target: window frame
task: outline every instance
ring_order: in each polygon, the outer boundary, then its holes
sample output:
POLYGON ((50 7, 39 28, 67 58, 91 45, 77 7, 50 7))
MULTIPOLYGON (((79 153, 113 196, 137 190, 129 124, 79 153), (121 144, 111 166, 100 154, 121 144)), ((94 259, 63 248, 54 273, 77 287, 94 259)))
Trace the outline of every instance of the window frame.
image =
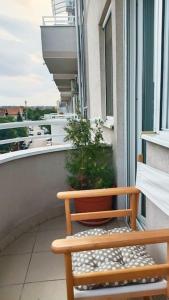
POLYGON ((163 27, 162 29, 163 17, 163 2, 160 0, 155 0, 155 5, 154 26, 154 131, 156 132, 160 132, 160 128, 161 108, 161 83, 162 77, 161 79, 162 66, 161 61, 162 63, 162 33, 163 27))
MULTIPOLYGON (((156 109, 154 119, 154 132, 157 133, 156 139, 155 143, 162 145, 165 145, 165 147, 169 148, 167 141, 168 141, 169 135, 169 128, 167 128, 167 114, 163 113, 169 104, 167 106, 167 97, 164 104, 163 100, 164 102, 163 94, 164 96, 164 88, 166 88, 166 84, 167 78, 169 82, 169 70, 166 70, 166 67, 164 61, 166 57, 167 54, 168 57, 168 53, 166 50, 165 35, 165 31, 164 27, 165 25, 164 20, 166 11, 164 11, 166 3, 169 5, 168 1, 164 1, 156 0, 157 11, 159 8, 159 12, 160 13, 156 14, 156 22, 158 22, 157 29, 156 28, 157 43, 156 50, 158 59, 153 63, 158 65, 158 70, 154 75, 155 87, 158 86, 158 79, 159 81, 159 92, 154 99, 154 103, 156 107, 156 109)), ((168 20, 169 18, 169 13, 167 9, 168 15, 168 20)), ((169 57, 166 58, 169 60, 169 57)), ((168 44, 168 48, 169 50, 169 46, 168 44)))
MULTIPOLYGON (((126 113, 127 127, 126 131, 127 139, 127 153, 126 158, 128 163, 127 168, 127 177, 129 185, 135 184, 136 176, 137 159, 137 155, 143 151, 143 142, 141 139, 141 134, 143 129, 142 117, 142 113, 144 101, 143 97, 145 97, 144 82, 143 80, 145 71, 144 68, 144 32, 144 6, 143 0, 139 0, 135 2, 131 0, 132 1, 128 1, 129 8, 126 12, 127 19, 126 26, 126 60, 126 76, 127 80, 126 85, 126 113), (138 116, 134 118, 133 116, 138 116)), ((142 227, 146 227, 146 216, 143 215, 142 206, 142 200, 140 196, 138 218, 138 222, 142 227)), ((152 84, 154 80, 154 61, 152 62, 152 84)), ((152 93, 154 90, 154 85, 152 85, 152 93)), ((152 98, 152 103, 154 100, 154 92, 152 98)), ((152 121, 152 129, 154 125, 152 121)), ((153 116, 155 111, 152 111, 153 116)), ((152 29, 154 32, 154 25, 152 29)), ((155 12, 155 5, 154 10, 155 12)))
MULTIPOLYGON (((104 19, 101 26, 104 36, 102 42, 104 42, 104 87, 105 91, 104 93, 105 97, 104 104, 104 109, 105 113, 103 117, 104 117, 105 120, 104 125, 105 127, 112 128, 114 125, 114 107, 113 110, 113 115, 107 115, 106 110, 107 110, 107 106, 106 89, 106 63, 105 52, 106 54, 105 47, 105 28, 110 17, 112 18, 112 6, 111 3, 108 9, 104 19)), ((113 59, 113 46, 112 48, 112 61, 113 59)), ((113 71, 112 73, 112 79, 113 77, 113 71)), ((113 41, 113 36, 112 39, 113 41)), ((113 102, 113 99, 112 100, 113 102)))
POLYGON ((167 116, 169 120, 169 94, 168 94, 169 90, 167 89, 169 80, 169 57, 168 53, 169 49, 169 26, 166 21, 166 15, 169 22, 169 3, 168 1, 164 1, 164 11, 165 9, 163 16, 164 16, 163 29, 163 51, 162 55, 163 61, 163 69, 161 81, 161 85, 162 89, 161 94, 161 131, 167 131, 169 130, 169 126, 167 129, 167 123, 169 123, 168 119, 167 121, 167 116), (167 29, 165 26, 167 23, 167 29), (166 111, 166 112, 164 115, 163 112, 166 111), (167 98, 168 95, 168 99, 167 98), (168 109, 168 113, 167 111, 168 109))
MULTIPOLYGON (((165 140, 168 135, 169 137, 169 128, 167 128, 167 112, 165 115, 163 111, 167 110, 167 106, 169 107, 169 103, 167 104, 167 96, 164 100, 164 93, 166 93, 167 79, 169 82, 169 69, 167 70, 166 66, 163 59, 168 62, 169 58, 167 47, 169 51, 169 36, 168 39, 168 48, 165 41, 165 28, 162 28, 165 26, 165 22, 163 25, 163 20, 164 16, 163 12, 164 8, 166 14, 166 4, 169 8, 168 0, 164 2, 159 0, 155 0, 156 6, 156 17, 155 22, 156 26, 155 30, 156 42, 156 54, 154 62, 156 69, 154 73, 154 91, 155 89, 154 98, 155 111, 154 118, 154 132, 160 135, 161 138, 165 140), (164 39, 162 42, 162 37, 164 39), (164 33, 163 32, 164 29, 164 33)), ((169 12, 167 9, 168 17, 169 21, 169 12)))

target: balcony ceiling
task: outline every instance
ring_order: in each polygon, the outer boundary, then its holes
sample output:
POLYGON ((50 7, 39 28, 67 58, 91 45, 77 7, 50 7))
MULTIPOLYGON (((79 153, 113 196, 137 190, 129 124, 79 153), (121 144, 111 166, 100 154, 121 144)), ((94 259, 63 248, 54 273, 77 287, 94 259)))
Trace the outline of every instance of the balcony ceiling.
POLYGON ((54 74, 53 77, 54 81, 60 92, 69 91, 71 91, 71 80, 75 80, 76 76, 75 74, 54 74))
POLYGON ((67 91, 69 92, 61 92, 60 97, 61 95, 61 101, 70 101, 72 96, 71 91, 67 91))
POLYGON ((48 68, 50 73, 55 74, 77 74, 77 60, 76 37, 76 33, 75 26, 41 26, 42 51, 44 60, 48 68))
POLYGON ((71 88, 70 85, 66 86, 65 84, 65 86, 59 85, 57 86, 60 92, 71 92, 71 88))
POLYGON ((54 74, 53 76, 53 80, 54 80, 56 85, 59 86, 71 86, 71 80, 75 80, 75 79, 77 75, 78 74, 54 74))

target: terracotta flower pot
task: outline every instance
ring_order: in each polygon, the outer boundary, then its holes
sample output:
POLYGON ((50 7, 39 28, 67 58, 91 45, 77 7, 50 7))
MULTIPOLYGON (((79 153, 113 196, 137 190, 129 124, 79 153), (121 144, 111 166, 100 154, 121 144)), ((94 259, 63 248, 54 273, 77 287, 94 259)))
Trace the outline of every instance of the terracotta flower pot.
MULTIPOLYGON (((103 211, 112 210, 112 196, 102 196, 100 197, 95 197, 97 198, 90 197, 81 199, 74 199, 75 209, 76 212, 79 213, 92 212, 103 211)), ((80 222, 89 226, 100 225, 105 223, 109 221, 111 219, 107 218, 109 219, 102 219, 90 220, 80 221, 80 222)))

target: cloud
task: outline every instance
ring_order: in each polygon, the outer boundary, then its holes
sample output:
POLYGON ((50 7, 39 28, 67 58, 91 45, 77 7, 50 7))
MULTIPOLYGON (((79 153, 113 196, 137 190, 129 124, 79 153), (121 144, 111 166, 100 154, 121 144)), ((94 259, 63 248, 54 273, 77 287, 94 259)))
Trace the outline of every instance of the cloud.
POLYGON ((22 76, 14 77, 16 76, 6 77, 4 76, 0 81, 0 104, 3 105, 7 104, 5 99, 12 105, 16 105, 16 103, 24 105, 25 98, 28 102, 28 105, 38 105, 36 104, 42 105, 42 102, 44 105, 53 104, 53 106, 56 101, 56 100, 60 99, 60 95, 56 87, 54 82, 52 80, 48 81, 44 78, 40 76, 32 74, 33 75, 26 76, 22 76), (8 82, 8 84, 5 83, 8 82))
POLYGON ((0 25, 0 105, 10 104, 12 105, 23 104, 26 98, 28 100, 28 104, 41 105, 47 102, 47 104, 54 104, 59 99, 60 95, 52 79, 52 75, 48 72, 47 68, 43 64, 43 60, 41 50, 41 45, 40 28, 41 16, 44 14, 48 14, 49 8, 51 3, 50 0, 28 0, 30 1, 22 0, 6 0, 1 4, 0 25))
POLYGON ((6 0, 1 2, 1 11, 4 15, 8 15, 10 17, 16 16, 16 18, 24 21, 27 20, 33 23, 39 25, 41 22, 43 14, 44 15, 51 15, 52 13, 51 4, 51 0, 6 0))
POLYGON ((3 39, 9 41, 21 42, 21 39, 19 39, 14 35, 7 31, 3 29, 0 29, 0 39, 3 39))

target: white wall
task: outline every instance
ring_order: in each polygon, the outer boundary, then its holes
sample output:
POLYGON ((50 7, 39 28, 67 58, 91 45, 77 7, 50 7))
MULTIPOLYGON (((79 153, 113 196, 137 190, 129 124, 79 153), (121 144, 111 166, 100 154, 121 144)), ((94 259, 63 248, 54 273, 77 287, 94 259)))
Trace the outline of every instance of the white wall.
POLYGON ((100 47, 99 49, 100 41, 100 37, 99 24, 103 10, 106 0, 85 0, 86 8, 86 29, 87 33, 86 36, 87 42, 86 40, 87 47, 86 51, 87 55, 87 67, 88 71, 87 78, 89 93, 90 105, 89 103, 90 116, 91 118, 98 117, 102 116, 101 105, 101 85, 100 62, 100 47))
POLYGON ((0 248, 4 246, 8 243, 15 237, 20 234, 29 227, 43 221, 48 218, 56 216, 64 212, 63 205, 63 201, 57 200, 56 197, 56 193, 68 189, 66 182, 65 157, 66 150, 57 152, 42 154, 19 159, 4 163, 0 165, 0 212, 0 248))
MULTIPOLYGON (((87 72, 87 88, 88 102, 90 118, 94 119, 95 118, 104 118, 104 109, 103 102, 105 102, 103 88, 102 89, 103 83, 103 78, 102 80, 104 70, 103 69, 101 59, 102 52, 101 43, 101 28, 99 24, 104 11, 105 5, 107 1, 105 0, 85 0, 85 9, 86 13, 85 16, 86 28, 85 26, 86 34, 86 58, 87 68, 86 66, 87 72)), ((104 135, 105 142, 112 144, 114 139, 113 133, 113 129, 107 127, 103 127, 104 135)))
MULTIPOLYGON (((124 18, 123 14, 124 10, 124 1, 118 0, 107 1, 103 0, 86 0, 85 2, 86 16, 85 14, 86 22, 86 50, 87 60, 86 58, 87 66, 87 81, 89 109, 90 116, 91 118, 100 117, 105 117, 105 97, 104 74, 104 67, 102 59, 104 55, 104 41, 101 26, 106 14, 110 1, 112 6, 112 37, 113 59, 113 63, 112 67, 113 71, 113 96, 114 118, 114 128, 110 129, 106 127, 103 127, 105 141, 109 143, 113 144, 114 154, 114 160, 116 165, 117 177, 117 184, 121 186, 126 183, 126 178, 125 163, 124 159, 125 155, 125 90, 124 92, 125 75, 124 64, 125 66, 124 55, 124 18)), ((124 201, 122 201, 120 206, 124 207, 124 201)))
MULTIPOLYGON (((147 142, 146 147, 146 163, 151 166, 158 169, 166 172, 169 173, 169 149, 162 146, 156 145, 157 144, 147 142)), ((168 228, 169 226, 169 216, 168 216, 164 213, 157 207, 148 199, 146 199, 146 228, 149 229, 153 229, 168 228)), ((166 255, 166 246, 162 245, 163 246, 156 245, 151 247, 152 253, 155 258, 159 261, 160 261, 164 262, 166 255)), ((163 201, 163 199, 160 200, 163 201)))

